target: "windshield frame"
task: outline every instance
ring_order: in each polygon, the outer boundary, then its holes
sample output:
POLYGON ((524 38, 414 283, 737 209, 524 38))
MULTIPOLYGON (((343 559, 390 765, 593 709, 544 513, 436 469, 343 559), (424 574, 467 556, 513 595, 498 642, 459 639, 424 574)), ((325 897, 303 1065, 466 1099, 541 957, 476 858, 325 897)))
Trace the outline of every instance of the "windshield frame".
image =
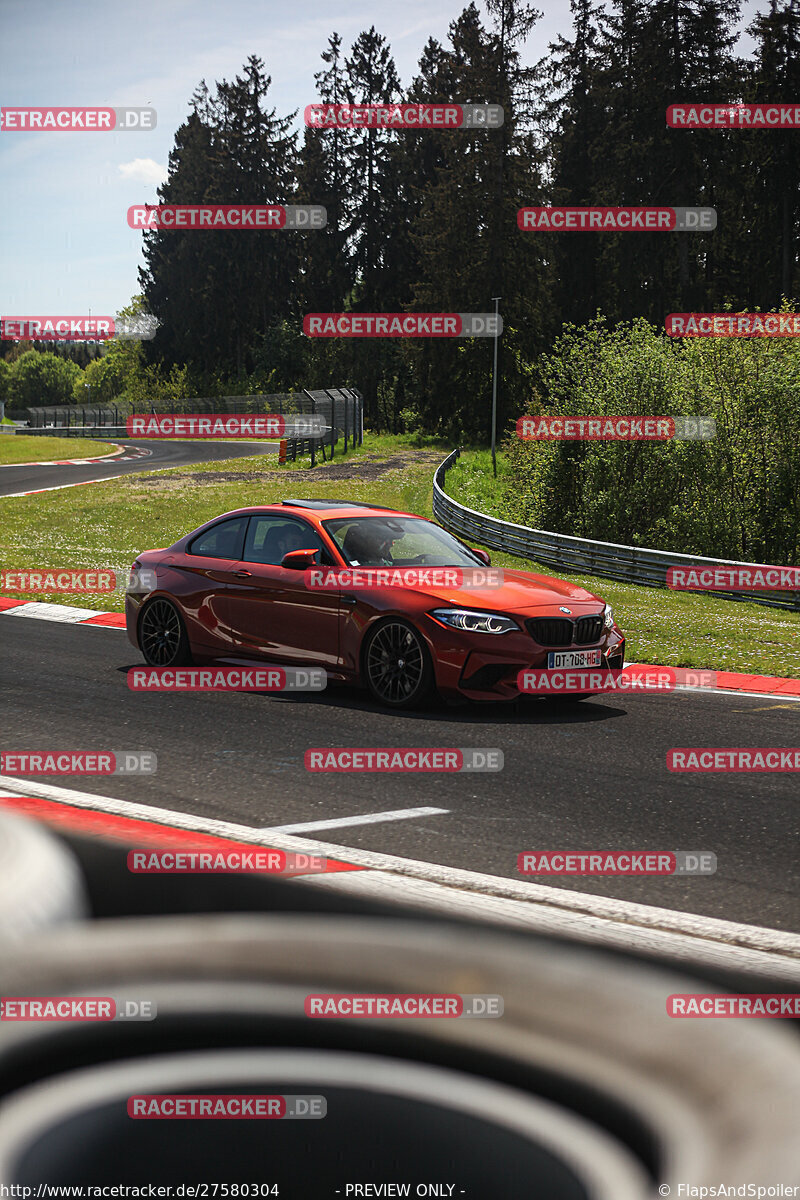
MULTIPOLYGON (((477 566, 484 567, 485 563, 463 541, 435 522, 412 514, 393 514, 369 515, 354 514, 344 517, 340 516, 320 522, 321 526, 347 566, 371 566, 384 564, 354 563, 345 552, 337 533, 343 526, 374 524, 390 528, 394 525, 413 523, 427 527, 436 531, 455 546, 464 557, 461 561, 436 563, 436 567, 466 567, 477 566)), ((410 531, 407 527, 401 534, 398 530, 398 541, 410 531)), ((408 566, 402 559, 395 564, 399 567, 408 566)))

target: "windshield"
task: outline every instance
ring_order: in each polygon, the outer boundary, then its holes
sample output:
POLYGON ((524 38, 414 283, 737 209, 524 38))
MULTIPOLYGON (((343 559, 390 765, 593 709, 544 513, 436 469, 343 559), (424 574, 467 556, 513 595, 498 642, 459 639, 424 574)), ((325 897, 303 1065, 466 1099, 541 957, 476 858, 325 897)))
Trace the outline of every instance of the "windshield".
POLYGON ((472 566, 482 561, 454 537, 441 528, 426 520, 412 517, 373 517, 352 516, 323 522, 349 566, 472 566))

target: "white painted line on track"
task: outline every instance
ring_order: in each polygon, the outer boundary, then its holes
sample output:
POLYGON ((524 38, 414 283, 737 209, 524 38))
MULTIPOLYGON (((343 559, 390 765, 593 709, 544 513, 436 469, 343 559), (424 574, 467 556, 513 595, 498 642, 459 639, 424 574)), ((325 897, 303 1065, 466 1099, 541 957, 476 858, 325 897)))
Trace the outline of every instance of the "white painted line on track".
POLYGON ((259 828, 261 833, 292 833, 355 826, 408 819, 431 815, 447 814, 451 810, 435 807, 419 807, 407 809, 389 811, 323 820, 259 828))
MULTIPOLYGON (((186 463, 188 464, 176 464, 170 467, 150 468, 144 465, 137 471, 120 471, 115 475, 111 475, 89 480, 75 482, 41 488, 15 493, 7 493, 0 496, 0 500, 7 498, 15 498, 28 496, 56 490, 61 490, 103 482, 111 482, 129 475, 134 475, 142 473, 161 473, 166 471, 179 469, 183 466, 190 466, 199 464, 186 463)), ((108 463, 116 468, 122 464, 108 463)))
POLYGON ((98 610, 51 603, 31 601, 24 601, 17 607, 11 608, 3 612, 2 616, 45 619, 62 623, 79 623, 89 618, 101 615, 98 610))
POLYGON ((353 884, 316 875, 301 881, 308 886, 335 887, 371 895, 389 901, 419 905, 503 925, 519 926, 574 938, 590 943, 660 953, 679 960, 766 972, 796 984, 800 983, 800 935, 673 910, 469 871, 282 833, 274 833, 234 823, 0 775, 0 792, 29 796, 279 849, 317 853, 369 869, 347 875, 353 884))
POLYGON ((90 480, 41 488, 15 493, 6 493, 0 496, 0 499, 25 497, 51 491, 80 486, 87 484, 105 481, 104 480, 90 480))
POLYGON ((779 691, 764 691, 754 692, 738 690, 727 688, 699 688, 677 687, 673 690, 687 692, 697 695, 708 694, 715 696, 726 696, 734 698, 749 697, 764 699, 779 699, 797 703, 800 703, 800 697, 779 691))

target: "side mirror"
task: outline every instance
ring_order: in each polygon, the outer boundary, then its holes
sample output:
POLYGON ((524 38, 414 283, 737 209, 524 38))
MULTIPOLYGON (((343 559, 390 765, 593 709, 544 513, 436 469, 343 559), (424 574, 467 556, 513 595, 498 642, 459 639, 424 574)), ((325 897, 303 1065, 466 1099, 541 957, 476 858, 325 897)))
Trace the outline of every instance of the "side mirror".
POLYGON ((285 555, 281 562, 281 567, 294 570, 303 570, 314 565, 319 551, 316 549, 306 548, 308 549, 298 549, 290 552, 285 555))
POLYGON ((487 567, 491 565, 491 561, 489 553, 482 549, 472 548, 472 553, 476 555, 487 567))

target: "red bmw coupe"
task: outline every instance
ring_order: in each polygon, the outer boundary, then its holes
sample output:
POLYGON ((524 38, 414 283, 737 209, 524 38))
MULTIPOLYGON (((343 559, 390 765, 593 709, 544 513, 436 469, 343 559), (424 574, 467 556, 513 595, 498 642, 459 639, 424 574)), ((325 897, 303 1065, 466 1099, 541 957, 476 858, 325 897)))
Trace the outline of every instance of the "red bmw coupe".
POLYGON ((233 658, 325 668, 329 679, 365 685, 377 701, 394 708, 417 706, 436 690, 445 699, 510 700, 518 697, 517 674, 527 668, 582 667, 623 668, 625 644, 610 607, 600 598, 566 581, 518 570, 497 571, 498 586, 487 586, 489 555, 470 548, 435 523, 414 515, 354 502, 310 498, 241 509, 216 517, 167 548, 142 552, 131 569, 155 575, 155 590, 126 593, 127 634, 149 665, 165 667, 233 658))

